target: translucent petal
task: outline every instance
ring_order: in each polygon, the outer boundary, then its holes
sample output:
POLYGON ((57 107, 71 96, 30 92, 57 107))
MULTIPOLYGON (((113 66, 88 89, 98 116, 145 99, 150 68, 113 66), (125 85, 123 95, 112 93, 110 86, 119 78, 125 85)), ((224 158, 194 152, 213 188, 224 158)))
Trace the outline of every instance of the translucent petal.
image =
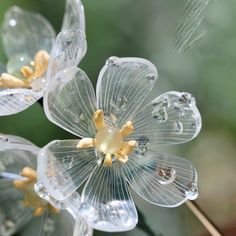
POLYGON ((22 202, 22 199, 11 199, 11 195, 10 194, 8 200, 4 201, 0 201, 0 235, 3 236, 7 236, 12 235, 17 232, 21 230, 32 218, 32 210, 28 208, 25 208, 22 202))
POLYGON ((27 166, 36 169, 36 155, 39 149, 31 143, 24 139, 14 136, 1 134, 0 137, 0 235, 10 235, 18 231, 28 223, 32 218, 32 208, 25 208, 23 201, 23 194, 13 186, 13 179, 20 178, 19 174, 22 169, 27 166))
POLYGON ((44 106, 45 112, 49 120, 61 127, 78 136, 83 137, 90 137, 95 135, 95 129, 92 120, 93 113, 96 111, 95 98, 94 90, 90 81, 87 76, 83 71, 75 67, 71 67, 58 73, 51 83, 53 83, 48 89, 45 93, 44 98, 44 106))
POLYGON ((36 102, 39 98, 40 99, 43 95, 42 91, 37 92, 33 91, 30 89, 0 89, 0 108, 1 106, 0 112, 0 116, 15 114, 22 111, 26 109, 36 102))
POLYGON ((72 29, 79 30, 84 33, 85 33, 85 19, 84 8, 82 2, 79 0, 67 0, 66 3, 66 8, 63 20, 62 28, 62 32, 63 30, 72 29))
POLYGON ((83 217, 78 214, 76 218, 76 222, 74 232, 74 236, 92 236, 93 234, 93 229, 89 226, 88 225, 83 217))
POLYGON ((139 145, 137 151, 152 149, 155 149, 156 144, 177 144, 186 142, 192 139, 197 136, 201 128, 201 117, 199 112, 195 104, 195 100, 192 95, 187 93, 171 92, 167 92, 158 97, 139 111, 132 121, 134 128, 134 133, 127 138, 132 139, 136 139, 139 145))
POLYGON ((77 66, 84 55, 86 50, 86 41, 84 33, 78 30, 71 29, 67 29, 59 33, 56 39, 56 43, 54 44, 52 52, 50 56, 49 67, 48 66, 47 76, 48 80, 50 80, 55 76, 57 72, 71 66, 77 66))
POLYGON ((97 164, 98 159, 97 158, 94 149, 79 149, 76 147, 79 141, 80 140, 64 140, 60 141, 54 141, 45 146, 40 152, 38 158, 38 177, 50 194, 55 198, 59 200, 63 200, 69 197, 89 176, 97 164))
POLYGON ((66 211, 62 211, 61 210, 59 214, 51 213, 50 211, 46 211, 42 216, 38 217, 34 217, 34 219, 25 227, 19 235, 22 236, 30 236, 34 235, 45 236, 51 235, 49 236, 73 236, 75 221, 71 215, 66 211))
POLYGON ((181 158, 164 154, 156 153, 152 153, 148 152, 145 156, 138 155, 134 155, 130 156, 128 161, 125 165, 124 172, 126 177, 128 181, 132 187, 141 197, 150 202, 157 205, 168 207, 173 207, 177 206, 181 204, 188 199, 192 200, 197 198, 198 194, 197 183, 197 174, 195 169, 191 163, 181 158))
POLYGON ((99 75, 98 80, 96 91, 98 102, 98 107, 104 111, 107 117, 117 121, 118 126, 122 125, 132 118, 135 113, 140 107, 142 103, 149 93, 153 87, 157 78, 157 71, 154 65, 150 62, 144 59, 138 58, 123 58, 111 57, 106 61, 106 65, 102 69, 99 75))
POLYGON ((1 34, 4 48, 6 54, 9 58, 16 55, 23 55, 27 54, 33 59, 37 51, 41 50, 45 50, 50 53, 55 37, 55 32, 50 24, 45 18, 38 14, 25 11, 18 7, 14 6, 6 12, 2 26, 2 30, 1 34))
POLYGON ((85 218, 87 222, 92 228, 104 231, 113 232, 126 231, 131 229, 135 227, 137 223, 137 214, 136 209, 131 196, 129 192, 127 184, 122 175, 120 167, 118 162, 113 163, 111 167, 98 166, 90 177, 84 188, 81 198, 81 203, 80 212, 85 218))

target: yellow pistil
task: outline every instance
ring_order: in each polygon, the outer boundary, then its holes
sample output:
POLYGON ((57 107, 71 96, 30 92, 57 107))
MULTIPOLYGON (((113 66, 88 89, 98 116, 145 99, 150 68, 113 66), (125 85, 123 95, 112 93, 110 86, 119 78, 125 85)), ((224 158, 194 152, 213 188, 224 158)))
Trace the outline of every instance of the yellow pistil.
POLYGON ((92 119, 97 131, 95 138, 84 138, 79 141, 77 148, 89 148, 94 147, 104 155, 104 159, 103 164, 105 166, 112 166, 112 158, 114 157, 118 160, 124 163, 128 161, 128 155, 132 153, 134 149, 137 144, 137 142, 133 140, 126 142, 125 143, 124 138, 131 134, 134 130, 134 128, 131 121, 128 121, 120 130, 114 127, 106 125, 104 117, 104 114, 102 110, 97 110, 94 114, 92 119))
POLYGON ((36 53, 34 60, 30 63, 33 68, 32 68, 28 66, 23 66, 20 70, 21 73, 23 77, 23 79, 21 79, 7 73, 2 73, 0 77, 0 88, 12 88, 10 89, 17 88, 31 88, 32 86, 32 81, 39 78, 45 74, 46 73, 49 61, 49 55, 46 51, 42 50, 41 50, 36 53))
POLYGON ((20 174, 21 176, 26 178, 27 179, 19 180, 14 180, 14 186, 18 189, 22 191, 24 195, 24 204, 27 208, 29 206, 35 208, 35 210, 33 213, 34 216, 41 216, 45 211, 47 209, 51 210, 54 213, 58 213, 59 211, 60 210, 55 208, 46 201, 41 198, 35 193, 34 186, 37 180, 36 171, 28 167, 24 167, 20 174))

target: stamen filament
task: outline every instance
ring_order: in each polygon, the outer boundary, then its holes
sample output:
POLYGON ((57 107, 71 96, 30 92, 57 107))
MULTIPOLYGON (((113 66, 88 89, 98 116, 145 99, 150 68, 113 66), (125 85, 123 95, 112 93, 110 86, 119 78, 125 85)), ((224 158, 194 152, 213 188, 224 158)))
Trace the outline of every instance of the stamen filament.
POLYGON ((84 138, 80 140, 77 146, 77 148, 88 148, 95 147, 95 139, 89 138, 84 138))
POLYGON ((105 125, 104 114, 102 110, 97 110, 93 115, 93 122, 96 128, 96 130, 99 130, 105 128, 105 125))
POLYGON ((129 121, 124 125, 123 125, 120 131, 120 132, 124 138, 125 137, 128 136, 133 132, 134 128, 131 121, 129 121))

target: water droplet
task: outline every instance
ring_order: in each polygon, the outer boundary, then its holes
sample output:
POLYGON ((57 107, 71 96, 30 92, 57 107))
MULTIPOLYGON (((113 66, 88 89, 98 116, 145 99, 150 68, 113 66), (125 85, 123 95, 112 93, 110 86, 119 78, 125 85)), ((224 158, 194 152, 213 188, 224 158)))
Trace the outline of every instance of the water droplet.
POLYGON ((143 136, 142 136, 137 139, 135 140, 139 143, 138 144, 135 149, 135 154, 137 155, 144 156, 147 151, 148 151, 149 145, 149 139, 147 137, 143 136))
POLYGON ((181 134, 183 131, 183 126, 182 122, 178 121, 177 121, 175 122, 174 123, 174 132, 177 134, 181 134))
POLYGON ((150 74, 146 75, 146 78, 149 82, 154 83, 156 81, 157 77, 155 74, 150 74))
POLYGON ((118 100, 118 107, 122 109, 125 109, 126 105, 128 101, 128 98, 122 95, 118 100))
POLYGON ((81 203, 79 210, 79 211, 85 218, 88 217, 90 218, 88 219, 94 222, 96 222, 98 219, 98 213, 96 209, 90 205, 85 203, 81 203))
POLYGON ((183 94, 182 92, 179 98, 179 102, 185 104, 191 105, 195 105, 196 104, 195 99, 191 94, 183 92, 183 94))
POLYGON ((8 137, 1 135, 0 136, 0 143, 5 143, 9 141, 8 137))
POLYGON ((154 100, 152 103, 152 106, 156 108, 156 110, 159 106, 159 108, 161 107, 168 108, 170 105, 170 101, 169 97, 165 95, 166 96, 163 96, 154 100))
POLYGON ((65 156, 62 161, 62 165, 64 169, 65 168, 67 170, 72 168, 74 164, 74 157, 69 156, 65 156))
POLYGON ((159 183, 162 183, 160 184, 165 185, 173 183, 176 177, 176 173, 175 169, 171 168, 161 168, 159 171, 158 175, 159 179, 158 178, 159 183))
POLYGON ((153 119, 157 120, 158 122, 162 123, 166 121, 167 121, 168 117, 167 113, 165 108, 160 108, 162 109, 155 109, 152 111, 152 115, 153 119))
POLYGON ((109 58, 106 60, 106 65, 109 67, 115 67, 119 66, 118 59, 120 58, 113 56, 109 58))
POLYGON ((85 117, 83 113, 81 113, 79 117, 79 118, 81 121, 85 120, 85 117))
POLYGON ((174 108, 176 112, 177 112, 179 116, 184 116, 185 112, 185 111, 181 105, 177 103, 175 105, 174 103, 174 108))
POLYGON ((187 185, 188 189, 188 191, 186 191, 186 195, 187 199, 191 200, 195 200, 198 196, 198 191, 197 184, 194 182, 192 182, 187 185))
POLYGON ((22 73, 21 75, 20 69, 24 66, 28 66, 32 68, 31 63, 32 59, 29 56, 25 55, 16 55, 18 56, 11 57, 8 62, 7 65, 7 72, 10 74, 20 78, 23 78, 22 73))

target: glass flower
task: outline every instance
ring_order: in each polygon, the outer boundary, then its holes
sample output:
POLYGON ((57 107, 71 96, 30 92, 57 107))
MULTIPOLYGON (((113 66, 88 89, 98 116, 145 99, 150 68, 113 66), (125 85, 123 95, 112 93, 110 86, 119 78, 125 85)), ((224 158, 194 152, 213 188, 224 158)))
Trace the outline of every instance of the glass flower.
MULTIPOLYGON (((64 202, 61 204, 58 200, 56 205, 52 205, 50 202, 56 203, 53 199, 48 199, 49 202, 37 195, 33 187, 37 180, 36 171, 36 161, 39 148, 34 145, 25 139, 14 136, 6 135, 1 135, 0 138, 0 236, 9 236, 20 231, 19 235, 36 235, 36 234, 52 236, 79 235, 84 235, 88 236, 92 235, 92 229, 88 227, 88 226, 81 216, 76 213, 73 206, 70 202, 64 202)), ((79 196, 74 196, 74 199, 79 199, 79 196)), ((35 188, 40 188, 37 185, 35 188)))
POLYGON ((137 224, 137 212, 129 190, 129 186, 143 198, 149 202, 163 207, 175 207, 190 199, 194 199, 198 196, 197 183, 197 173, 191 163, 184 159, 171 155, 160 153, 160 146, 184 143, 196 137, 201 127, 201 117, 195 103, 195 99, 191 94, 183 92, 167 92, 155 98, 152 102, 147 102, 147 97, 153 88, 158 76, 156 67, 147 60, 139 58, 123 58, 111 57, 106 62, 99 75, 95 95, 92 84, 85 73, 80 69, 73 66, 65 68, 57 73, 51 85, 54 89, 48 89, 44 98, 44 109, 49 120, 82 139, 56 140, 51 142, 40 150, 38 161, 38 177, 44 186, 52 196, 61 201, 65 200, 73 194, 82 184, 86 182, 82 192, 80 210, 90 226, 96 229, 106 231, 123 231, 132 229, 137 224))
MULTIPOLYGON (((2 65, 0 68, 0 108, 1 106, 0 115, 8 115, 17 113, 26 109, 42 97, 46 88, 48 75, 52 73, 52 65, 50 62, 51 51, 55 41, 55 33, 52 26, 50 24, 44 17, 36 13, 28 12, 16 6, 14 6, 6 12, 1 29, 1 34, 3 45, 3 47, 8 58, 8 62, 5 69, 2 65)), ((65 13, 60 34, 60 38, 64 38, 76 34, 78 42, 75 49, 79 51, 80 59, 83 57, 86 51, 85 28, 84 9, 80 0, 67 0, 65 13)))

